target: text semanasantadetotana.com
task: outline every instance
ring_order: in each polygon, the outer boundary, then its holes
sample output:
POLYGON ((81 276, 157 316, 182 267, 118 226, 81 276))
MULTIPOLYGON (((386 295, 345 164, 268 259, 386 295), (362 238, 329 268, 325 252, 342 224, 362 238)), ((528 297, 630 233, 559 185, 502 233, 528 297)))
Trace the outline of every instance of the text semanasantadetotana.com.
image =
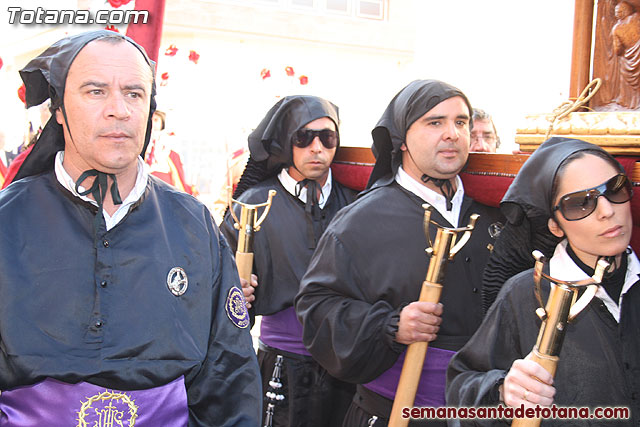
POLYGON ((553 405, 548 407, 536 405, 535 407, 525 408, 523 404, 519 407, 512 407, 500 405, 495 407, 441 407, 437 408, 431 407, 406 407, 402 409, 402 418, 419 419, 501 419, 524 418, 559 419, 628 419, 630 415, 629 407, 566 407, 553 405))

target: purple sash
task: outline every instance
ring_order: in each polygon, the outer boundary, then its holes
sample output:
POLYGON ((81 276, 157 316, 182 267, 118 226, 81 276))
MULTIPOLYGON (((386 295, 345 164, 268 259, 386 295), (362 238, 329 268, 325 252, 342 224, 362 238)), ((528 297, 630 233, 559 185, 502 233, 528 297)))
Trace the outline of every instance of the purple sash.
POLYGON ((262 317, 261 321, 260 340, 264 343, 271 347, 293 353, 307 356, 311 356, 304 346, 302 339, 302 326, 297 318, 294 307, 290 307, 275 314, 262 317))
MULTIPOLYGON (((446 374, 448 363, 456 352, 452 351, 429 347, 427 353, 423 367, 422 373, 415 399, 414 406, 427 407, 440 407, 445 405, 445 396, 446 374)), ((394 399, 406 353, 404 351, 399 357, 394 365, 373 381, 363 385, 368 389, 377 393, 391 400, 394 399)))
POLYGON ((156 388, 122 392, 86 383, 70 384, 51 379, 47 379, 35 385, 19 387, 12 390, 4 391, 0 394, 0 426, 23 427, 54 426, 73 427, 77 426, 98 427, 130 427, 187 426, 188 418, 187 395, 183 376, 169 383, 156 388))

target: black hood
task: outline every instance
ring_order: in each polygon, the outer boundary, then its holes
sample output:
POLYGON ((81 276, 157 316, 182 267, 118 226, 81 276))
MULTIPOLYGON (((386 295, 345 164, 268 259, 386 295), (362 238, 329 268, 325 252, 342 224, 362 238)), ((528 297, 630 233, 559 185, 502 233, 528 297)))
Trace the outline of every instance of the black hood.
POLYGON ((376 158, 376 162, 368 182, 367 188, 371 187, 379 180, 384 177, 393 179, 401 163, 400 148, 405 141, 406 132, 414 122, 441 102, 453 97, 460 96, 468 106, 470 117, 472 110, 471 105, 464 93, 455 87, 437 80, 417 80, 412 82, 404 88, 396 95, 388 106, 372 132, 373 140, 372 151, 376 158))

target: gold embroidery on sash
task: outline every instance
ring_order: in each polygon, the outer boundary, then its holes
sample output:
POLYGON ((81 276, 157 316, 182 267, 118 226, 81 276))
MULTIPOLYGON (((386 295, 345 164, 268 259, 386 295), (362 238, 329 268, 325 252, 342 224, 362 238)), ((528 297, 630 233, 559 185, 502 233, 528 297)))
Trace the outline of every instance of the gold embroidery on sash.
POLYGON ((78 427, 124 427, 123 420, 126 411, 129 414, 128 427, 134 427, 138 408, 133 400, 127 395, 123 393, 110 392, 106 390, 101 393, 88 398, 87 402, 81 402, 82 406, 78 414, 78 427), (92 426, 87 423, 86 418, 92 409, 97 418, 92 426), (106 406, 100 408, 91 408, 93 403, 100 402, 107 402, 106 406))

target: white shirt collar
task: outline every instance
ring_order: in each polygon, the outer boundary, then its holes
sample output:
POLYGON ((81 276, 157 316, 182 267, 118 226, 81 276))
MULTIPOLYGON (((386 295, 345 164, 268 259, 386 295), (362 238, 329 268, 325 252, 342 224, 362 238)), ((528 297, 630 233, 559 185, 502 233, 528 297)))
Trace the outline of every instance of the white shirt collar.
MULTIPOLYGON (((295 196, 296 192, 296 187, 297 181, 288 174, 287 168, 283 168, 279 174, 278 179, 286 190, 291 194, 295 196)), ((318 206, 323 209, 330 195, 332 187, 332 174, 330 168, 327 179, 321 190, 321 196, 318 202, 318 206)), ((298 197, 303 203, 306 203, 307 197, 307 189, 305 186, 301 191, 298 197)))
POLYGON ((452 210, 447 212, 446 205, 446 198, 438 192, 434 191, 427 187, 421 182, 419 182, 412 177, 400 166, 395 176, 396 182, 401 186, 419 197, 431 205, 454 227, 458 227, 461 208, 464 196, 464 189, 462 181, 459 176, 455 176, 457 189, 452 201, 452 210))
MULTIPOLYGON (((587 279, 589 277, 571 258, 567 252, 566 247, 568 242, 565 238, 561 243, 557 245, 553 256, 550 261, 550 275, 561 280, 571 281, 587 279)), ((640 263, 632 249, 627 259, 628 263, 625 279, 618 303, 615 303, 603 287, 598 287, 596 295, 605 305, 617 322, 620 322, 620 308, 624 296, 633 285, 639 280, 640 270, 640 263)))
MULTIPOLYGON (((144 193, 148 180, 149 174, 148 165, 143 161, 141 157, 137 158, 137 172, 136 181, 133 188, 111 217, 103 208, 103 217, 104 215, 107 230, 109 230, 119 223, 127 214, 130 206, 137 202, 144 193)), ((75 189, 75 182, 63 167, 64 151, 59 151, 55 158, 54 169, 57 179, 61 185, 71 192, 75 196, 96 206, 98 206, 96 201, 86 196, 81 196, 75 189)), ((80 186, 79 189, 85 191, 84 187, 80 186)))

